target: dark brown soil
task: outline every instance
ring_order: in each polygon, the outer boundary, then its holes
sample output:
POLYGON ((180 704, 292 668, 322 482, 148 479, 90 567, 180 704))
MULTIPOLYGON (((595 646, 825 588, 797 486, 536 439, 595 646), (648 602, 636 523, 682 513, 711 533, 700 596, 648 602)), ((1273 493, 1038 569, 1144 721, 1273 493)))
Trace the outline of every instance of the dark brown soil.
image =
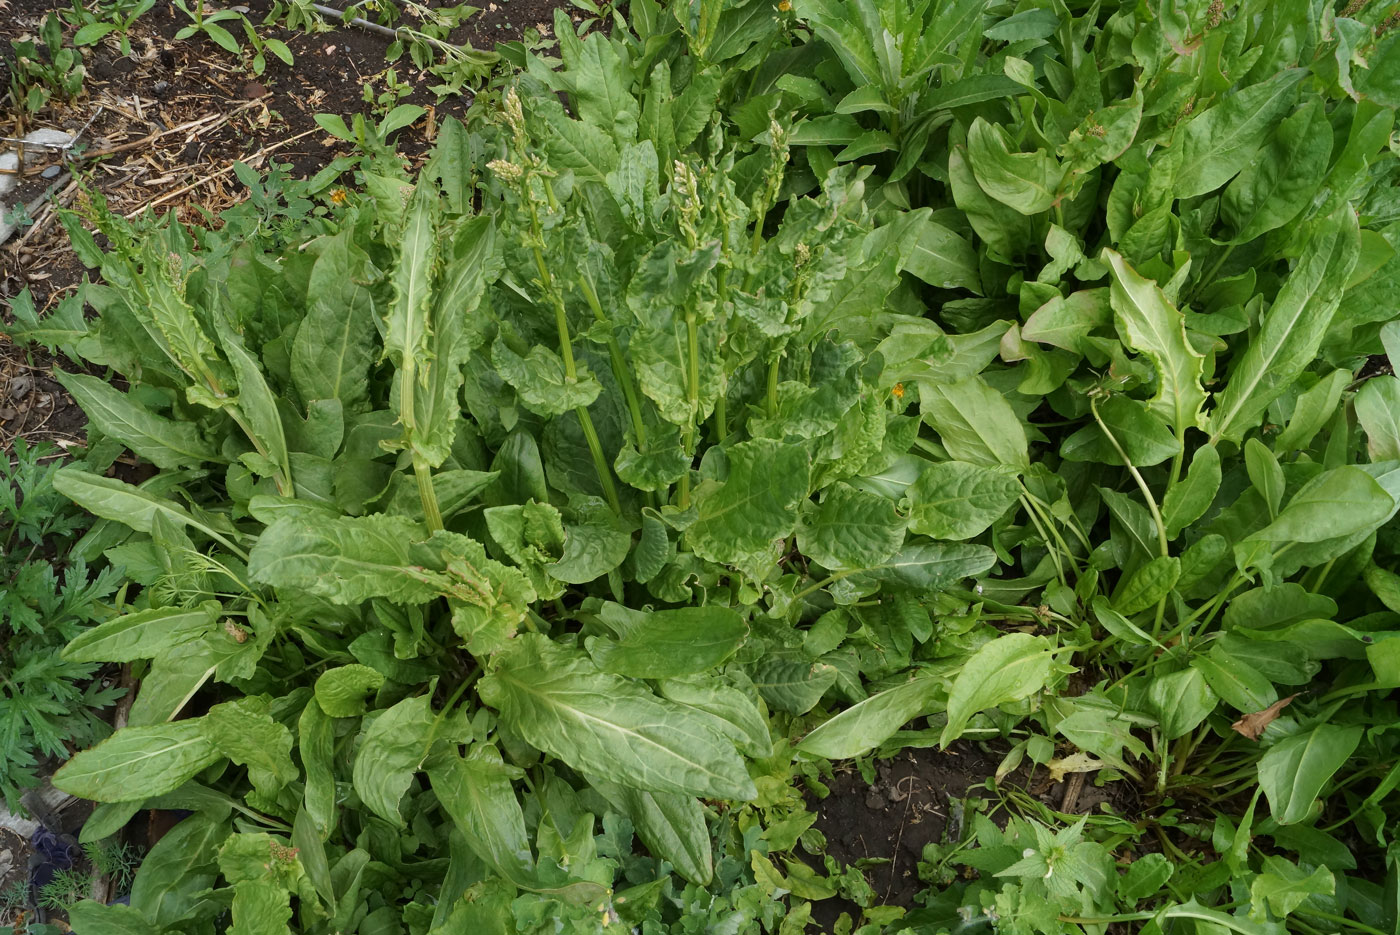
MULTIPOLYGON (((1002 760, 1002 754, 959 743, 946 751, 911 748, 875 765, 876 781, 870 785, 853 766, 837 772, 826 799, 810 806, 819 814, 815 827, 826 836, 828 853, 844 865, 860 865, 880 904, 913 907, 916 895, 927 887, 918 878, 917 865, 926 844, 960 840, 963 818, 979 810, 991 811, 1001 797, 989 784, 1002 760)), ((1095 788, 1090 775, 1053 784, 1043 770, 1031 774, 1024 766, 1002 779, 1001 790, 1019 789, 1051 809, 1077 813, 1096 812, 1105 802, 1121 813, 1133 795, 1123 782, 1110 789, 1095 788)), ((858 920, 860 908, 837 897, 813 904, 813 919, 828 932, 842 911, 858 920)), ((992 817, 1003 825, 1008 813, 1003 809, 992 817)))

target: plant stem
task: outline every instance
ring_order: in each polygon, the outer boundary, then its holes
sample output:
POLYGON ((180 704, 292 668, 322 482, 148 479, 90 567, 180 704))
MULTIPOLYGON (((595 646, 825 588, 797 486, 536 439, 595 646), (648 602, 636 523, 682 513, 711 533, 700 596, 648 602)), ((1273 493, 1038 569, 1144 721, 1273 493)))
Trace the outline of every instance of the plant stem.
POLYGON ((767 373, 766 394, 766 408, 769 418, 776 418, 778 410, 778 390, 780 370, 781 352, 775 352, 770 362, 767 373))
POLYGON ((1090 401, 1091 411, 1095 420, 1116 452, 1121 458, 1143 495, 1157 530, 1160 553, 1163 558, 1169 554, 1169 547, 1164 523, 1155 498, 1142 476, 1099 414, 1096 401, 1092 397, 1090 401))
MULTIPOLYGON (((692 464, 696 451, 696 426, 699 416, 699 365, 698 324, 696 312, 692 303, 688 303, 685 312, 688 351, 687 384, 687 398, 690 418, 684 432, 683 443, 686 455, 692 464)), ((690 505, 690 469, 688 463, 687 468, 680 481, 678 506, 683 510, 688 509, 690 505)))
POLYGON ((421 502, 423 507, 425 522, 430 534, 445 529, 439 504, 436 497, 432 477, 431 469, 427 462, 419 453, 415 452, 412 457, 413 467, 421 502))
MULTIPOLYGON (((532 249, 540 281, 554 308, 561 355, 564 364, 566 381, 573 383, 577 381, 577 368, 571 345, 565 305, 546 263, 540 244, 540 228, 537 211, 532 201, 529 207, 536 240, 532 249)), ((614 513, 620 515, 621 511, 620 503, 610 468, 605 459, 599 438, 586 406, 580 405, 575 408, 598 477, 606 499, 614 513)))
MULTIPOLYGON (((614 376, 622 390, 639 448, 646 444, 646 429, 642 417, 639 397, 626 362, 621 346, 615 335, 609 335, 608 342, 610 361, 614 376)), ((599 322, 606 323, 607 318, 591 281, 585 275, 579 274, 578 283, 595 317, 599 322)))

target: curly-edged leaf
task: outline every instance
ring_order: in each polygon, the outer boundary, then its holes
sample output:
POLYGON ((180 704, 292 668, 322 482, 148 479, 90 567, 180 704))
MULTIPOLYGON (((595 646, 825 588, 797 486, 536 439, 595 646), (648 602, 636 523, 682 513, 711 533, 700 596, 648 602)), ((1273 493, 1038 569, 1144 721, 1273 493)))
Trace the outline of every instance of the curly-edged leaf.
POLYGON ((770 439, 755 439, 729 448, 730 475, 721 486, 696 492, 697 521, 685 533, 693 552, 709 560, 738 566, 751 573, 775 561, 774 546, 794 531, 797 504, 808 495, 809 463, 805 448, 770 439))
POLYGON ((576 377, 570 378, 566 374, 563 360, 551 349, 536 344, 524 358, 518 354, 500 337, 491 347, 491 358, 502 379, 514 388, 524 406, 539 415, 557 416, 576 408, 589 406, 601 394, 602 386, 582 361, 576 363, 576 377))
POLYGON ((380 817, 398 827, 406 827, 399 808, 399 801, 407 791, 414 775, 429 753, 439 724, 431 709, 429 696, 422 695, 402 700, 378 716, 365 730, 355 758, 352 777, 355 790, 366 807, 380 817))
POLYGON ((634 789, 594 776, 588 776, 588 781, 609 803, 628 817, 650 853, 671 863, 682 877, 700 886, 706 886, 714 876, 710 837, 702 804, 695 797, 634 789))
POLYGON ((1345 727, 1331 724, 1322 724, 1308 731, 1285 738, 1272 746, 1258 761, 1259 784, 1263 791, 1274 820, 1283 825, 1294 824, 1307 818, 1324 786, 1346 761, 1360 742, 1363 730, 1360 726, 1345 727))
POLYGON ((724 662, 740 647, 748 636, 749 628, 740 615, 731 609, 717 606, 698 606, 656 611, 645 615, 645 619, 618 640, 596 637, 589 639, 588 652, 602 671, 639 678, 656 679, 677 677, 706 671, 724 662))
POLYGON ((1220 103, 1192 117, 1181 133, 1182 163, 1177 173, 1174 195, 1183 199, 1206 193, 1227 182, 1253 160, 1266 139, 1293 105, 1297 85, 1309 72, 1304 68, 1286 68, 1263 82, 1223 96, 1220 103))
POLYGON ((860 490, 839 482, 828 490, 820 506, 806 517, 797 532, 798 545, 803 554, 830 570, 870 568, 887 560, 903 545, 906 521, 896 513, 894 502, 886 497, 860 490))
POLYGON ((1150 358, 1157 372, 1159 387, 1149 406, 1166 418, 1178 434, 1195 425, 1206 395, 1201 383, 1205 359, 1190 343, 1186 335, 1184 315, 1167 298, 1156 283, 1141 276, 1116 252, 1106 248, 1101 256, 1113 272, 1110 299, 1120 333, 1126 345, 1150 358))
POLYGON ((1295 113, 1279 123, 1268 146, 1226 188, 1221 203, 1221 214, 1235 231, 1231 243, 1245 243, 1292 220, 1307 206, 1322 185, 1332 148, 1333 137, 1321 98, 1313 98, 1295 113))
POLYGON ((709 797, 750 800, 757 792, 732 744, 715 731, 707 716, 656 697, 636 682, 600 671, 587 657, 538 635, 525 633, 497 657, 479 689, 482 700, 497 709, 503 722, 531 745, 561 759, 579 771, 610 776, 620 783, 648 790, 709 797))
POLYGON ((123 615, 80 633, 62 651, 63 658, 77 662, 130 662, 144 658, 153 658, 171 648, 210 632, 222 608, 217 601, 206 601, 194 608, 152 608, 123 615))
POLYGON ((985 466, 1005 465, 1023 471, 1029 467, 1028 444, 1024 428, 1004 396, 994 390, 978 375, 952 382, 919 382, 922 418, 939 433, 944 446, 955 459, 985 466))
POLYGON ((968 160, 979 185, 987 194, 1024 215, 1035 215, 1047 210, 1056 202, 1064 173, 1054 156, 1044 150, 1028 153, 1013 151, 1011 142, 1004 128, 989 123, 980 116, 975 118, 967 133, 968 160))
POLYGON ((1226 385, 1207 421, 1213 442, 1222 439, 1238 442, 1248 430, 1258 425, 1269 405, 1294 384, 1304 369, 1312 363, 1331 322, 1360 251, 1360 235, 1355 213, 1348 207, 1319 222, 1305 242, 1304 251, 1262 319, 1259 329, 1235 364, 1226 385))
POLYGON ((329 669, 316 679, 314 690, 316 701, 325 714, 331 717, 352 717, 363 715, 366 710, 366 695, 377 690, 384 684, 384 675, 367 665, 353 664, 329 669))
POLYGON ((562 556, 553 564, 546 566, 545 572, 557 580, 573 584, 584 584, 598 579, 619 566, 625 559, 632 546, 631 535, 614 524, 603 522, 569 524, 566 528, 562 556))
POLYGON ((250 781, 264 801, 274 801, 279 790, 300 777, 300 772, 291 760, 293 740, 289 730, 266 713, 264 704, 253 698, 244 698, 213 706, 205 717, 206 733, 222 753, 236 763, 248 767, 250 781))
POLYGON ((427 602, 447 590, 444 577, 424 567, 426 537, 422 526, 406 518, 381 515, 312 520, 289 516, 281 518, 265 530, 249 555, 249 573, 255 581, 281 588, 295 588, 343 604, 355 604, 375 596, 407 604, 427 602))
POLYGON ((942 680, 929 676, 916 676, 905 683, 878 693, 847 709, 809 733, 796 747, 799 752, 832 759, 845 759, 861 755, 883 743, 903 725, 914 718, 931 712, 942 690, 942 680))
POLYGON ((368 255, 351 239, 355 231, 349 227, 329 239, 313 266, 307 291, 309 306, 292 341, 290 370, 292 381, 303 400, 339 399, 346 412, 357 410, 368 399, 369 385, 368 375, 377 336, 373 318, 374 306, 369 286, 372 272, 368 255))
POLYGON ((476 743, 465 758, 454 752, 434 756, 427 763, 426 770, 436 796, 474 853, 516 886, 530 888, 538 885, 523 812, 512 783, 524 774, 518 768, 504 763, 496 747, 476 743))
POLYGON ((949 695, 947 716, 948 720, 939 740, 944 747, 961 735, 968 721, 979 712, 1006 703, 1026 698, 1042 690, 1051 673, 1054 662, 1054 648, 1046 638, 1022 633, 1009 633, 983 645, 966 662, 953 683, 949 695))
POLYGON ((171 792, 206 767, 218 760, 221 754, 208 735, 203 719, 197 718, 159 725, 123 728, 95 747, 78 753, 53 776, 54 785, 69 794, 99 802, 119 802, 171 792))
POLYGON ((164 469, 201 465, 207 462, 220 462, 224 459, 209 445, 193 422, 173 420, 153 412, 101 379, 90 375, 55 371, 54 376, 73 396, 89 419, 103 434, 117 439, 139 456, 164 469))
POLYGON ((1020 487, 1014 475, 1003 468, 994 468, 958 461, 950 461, 927 465, 906 492, 911 531, 938 539, 963 540, 978 535, 1003 515, 1019 499, 1020 487))

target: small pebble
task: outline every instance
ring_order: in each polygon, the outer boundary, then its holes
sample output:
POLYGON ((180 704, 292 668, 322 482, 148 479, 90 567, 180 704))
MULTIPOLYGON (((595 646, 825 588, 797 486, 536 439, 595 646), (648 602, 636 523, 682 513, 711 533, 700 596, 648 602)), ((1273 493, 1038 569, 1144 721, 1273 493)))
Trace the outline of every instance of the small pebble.
POLYGON ((58 177, 62 171, 61 166, 55 164, 44 169, 41 173, 41 178, 47 180, 51 180, 58 177))

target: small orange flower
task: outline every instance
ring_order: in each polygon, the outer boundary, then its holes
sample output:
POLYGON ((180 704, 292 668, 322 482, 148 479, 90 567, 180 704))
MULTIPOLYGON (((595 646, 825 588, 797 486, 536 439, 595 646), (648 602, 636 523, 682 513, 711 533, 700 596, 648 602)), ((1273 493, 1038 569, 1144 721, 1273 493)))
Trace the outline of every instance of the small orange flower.
POLYGON ((777 7, 780 12, 789 12, 792 7, 791 0, 780 0, 777 7))
POLYGON ((895 399, 903 399, 905 392, 904 384, 901 382, 895 384, 892 389, 892 394, 895 399))
POLYGON ((342 188, 337 188, 331 191, 330 195, 331 201, 337 205, 344 205, 348 199, 347 192, 342 188))

